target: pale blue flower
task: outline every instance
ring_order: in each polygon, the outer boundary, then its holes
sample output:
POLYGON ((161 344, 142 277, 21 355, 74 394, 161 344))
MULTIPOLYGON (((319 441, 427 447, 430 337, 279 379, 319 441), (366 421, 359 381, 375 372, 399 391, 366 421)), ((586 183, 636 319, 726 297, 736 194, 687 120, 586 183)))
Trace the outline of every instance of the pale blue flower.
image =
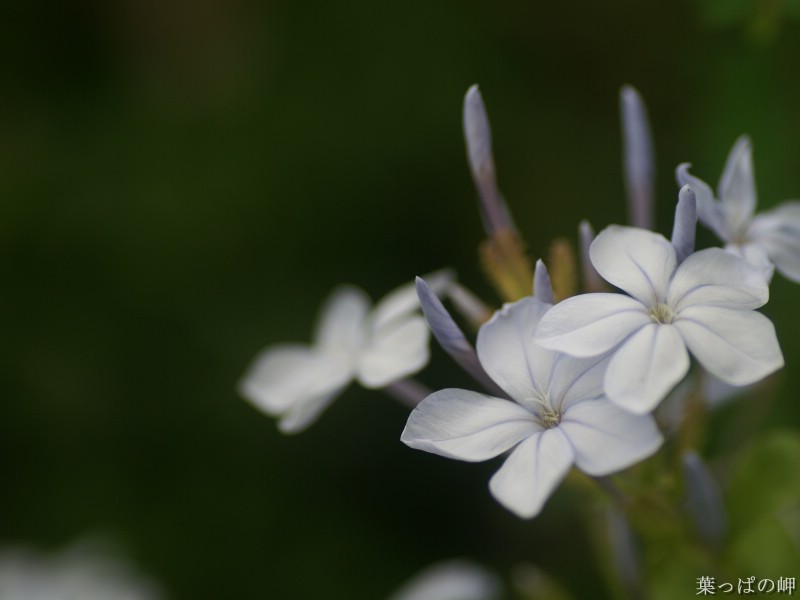
POLYGON ((691 185, 697 196, 699 219, 708 227, 726 244, 725 249, 742 257, 762 271, 768 283, 775 268, 791 281, 800 282, 800 201, 788 201, 766 212, 754 215, 757 201, 750 140, 744 135, 734 145, 729 155, 717 189, 717 200, 709 185, 689 173, 689 164, 681 164, 677 170, 678 183, 691 185))
POLYGON ((646 413, 652 410, 686 374, 690 365, 689 350, 710 373, 730 384, 745 385, 759 380, 783 366, 783 359, 772 322, 754 310, 768 302, 768 288, 761 273, 739 257, 716 248, 697 251, 679 264, 674 246, 661 235, 637 228, 611 226, 601 232, 591 246, 591 261, 604 280, 630 294, 599 293, 576 296, 559 303, 544 316, 534 338, 543 347, 581 357, 598 356, 613 352, 605 377, 604 388, 609 400, 635 413, 646 413))
POLYGON ((401 440, 409 446, 451 458, 474 462, 487 460, 511 450, 503 465, 490 481, 490 490, 498 501, 520 517, 529 518, 538 514, 546 500, 573 465, 591 475, 606 475, 623 469, 653 454, 663 441, 652 417, 633 415, 615 406, 604 397, 602 383, 607 361, 600 359, 579 359, 541 348, 533 343, 533 332, 550 306, 531 296, 500 309, 478 332, 477 351, 481 365, 493 380, 512 400, 459 389, 445 389, 429 395, 411 414, 401 440))
MULTIPOLYGON (((283 433, 297 433, 311 425, 349 383, 355 380, 365 387, 373 389, 381 388, 419 371, 429 360, 429 331, 420 312, 414 283, 410 283, 396 289, 374 306, 364 291, 354 286, 341 286, 332 293, 322 308, 312 344, 279 344, 267 347, 256 357, 239 384, 240 394, 265 413, 280 418, 278 426, 283 433)), ((450 272, 442 271, 428 276, 432 289, 442 291, 452 279, 450 272)))

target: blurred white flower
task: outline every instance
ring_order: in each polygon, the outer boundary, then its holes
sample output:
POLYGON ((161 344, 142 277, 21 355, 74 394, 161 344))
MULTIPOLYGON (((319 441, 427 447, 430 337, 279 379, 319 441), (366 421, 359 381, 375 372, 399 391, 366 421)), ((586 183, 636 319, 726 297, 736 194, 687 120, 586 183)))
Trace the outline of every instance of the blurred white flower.
POLYGON ((550 305, 529 297, 505 306, 478 333, 477 350, 480 363, 489 375, 514 401, 458 389, 445 389, 430 395, 411 414, 401 440, 409 446, 451 458, 474 462, 487 460, 512 450, 504 464, 490 481, 490 490, 498 501, 520 517, 529 518, 538 514, 546 500, 574 464, 589 475, 607 475, 625 468, 649 456, 657 450, 663 440, 652 417, 631 414, 610 403, 604 396, 602 383, 607 361, 599 359, 578 359, 542 348, 533 344, 533 332, 550 305))
MULTIPOLYGON (((391 292, 373 307, 366 293, 354 286, 341 286, 334 291, 322 307, 312 345, 284 344, 269 346, 256 357, 237 387, 241 395, 267 414, 279 417, 279 429, 285 433, 297 433, 309 427, 351 381, 356 380, 366 388, 380 388, 419 371, 427 364, 429 357, 429 331, 424 318, 419 313, 419 304, 414 283, 408 283, 391 292)), ((452 280, 452 274, 445 270, 426 276, 433 290, 441 293, 452 280)))
POLYGON ((710 373, 729 384, 742 385, 754 383, 783 366, 783 358, 772 322, 754 309, 766 304, 769 290, 760 272, 740 258, 716 248, 695 252, 678 265, 674 246, 659 234, 637 228, 610 226, 601 233, 591 246, 591 259, 596 269, 605 280, 629 294, 597 293, 572 297, 555 306, 543 319, 536 333, 536 342, 544 347, 580 357, 598 356, 614 351, 605 376, 604 390, 611 401, 635 413, 646 413, 652 410, 687 373, 690 363, 687 348, 710 373))
POLYGON ((737 141, 730 152, 717 189, 719 200, 715 199, 713 192, 706 183, 689 173, 689 164, 681 164, 676 171, 679 185, 690 184, 697 196, 699 219, 726 243, 725 249, 744 258, 754 266, 761 270, 768 282, 775 268, 792 281, 800 282, 800 201, 788 201, 769 211, 754 216, 757 201, 750 139, 743 135, 737 141))
POLYGON ((417 575, 391 596, 388 600, 496 600, 500 597, 501 585, 497 577, 482 567, 466 560, 454 560, 434 564, 417 575))
POLYGON ((5 600, 162 600, 164 596, 153 582, 137 572, 130 564, 93 546, 89 547, 75 547, 56 554, 46 555, 24 548, 8 548, 0 550, 0 599, 5 600))

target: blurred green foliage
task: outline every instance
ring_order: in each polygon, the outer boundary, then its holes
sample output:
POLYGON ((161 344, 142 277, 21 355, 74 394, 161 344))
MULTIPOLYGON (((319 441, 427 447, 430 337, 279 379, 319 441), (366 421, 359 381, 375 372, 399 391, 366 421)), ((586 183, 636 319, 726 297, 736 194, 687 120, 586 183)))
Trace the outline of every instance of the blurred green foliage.
MULTIPOLYGON (((402 3, 187 0, 59 3, 11 1, 4 4, 0 52, 0 271, 3 279, 0 444, 5 476, 0 541, 56 546, 92 532, 111 535, 176 598, 376 599, 385 596, 420 568, 436 560, 465 555, 505 573, 518 563, 536 563, 578 597, 600 597, 601 580, 570 491, 560 490, 537 520, 522 523, 491 500, 485 483, 496 465, 464 465, 411 451, 397 441, 407 413, 380 395, 352 387, 308 433, 282 438, 271 421, 237 397, 234 385, 249 361, 266 343, 307 340, 320 300, 340 281, 358 283, 376 297, 413 276, 447 264, 488 301, 497 302, 477 269, 477 244, 482 234, 460 132, 461 97, 471 83, 480 83, 493 125, 500 183, 533 256, 541 256, 554 236, 574 236, 580 217, 599 227, 625 220, 616 93, 624 82, 638 87, 648 104, 658 153, 658 227, 668 233, 677 192, 671 170, 689 160, 697 174, 713 182, 738 134, 752 135, 762 209, 800 193, 800 78, 800 25, 788 1, 778 30, 756 43, 746 31, 755 18, 748 3, 674 0, 541 3, 408 0, 402 3)), ((775 322, 787 361, 771 411, 761 425, 798 427, 799 288, 777 279, 766 312, 775 322)), ((472 385, 436 350, 433 366, 419 377, 432 387, 472 385)), ((737 515, 761 500, 746 489, 737 498, 737 515)), ((697 573, 672 582, 693 596, 697 573)), ((756 535, 744 552, 762 553, 756 535)))

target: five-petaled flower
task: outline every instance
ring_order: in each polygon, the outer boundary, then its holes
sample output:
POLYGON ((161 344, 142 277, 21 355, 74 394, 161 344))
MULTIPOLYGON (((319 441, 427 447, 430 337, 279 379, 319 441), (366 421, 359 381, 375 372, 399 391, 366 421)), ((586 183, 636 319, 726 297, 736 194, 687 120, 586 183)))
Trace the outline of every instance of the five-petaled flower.
MULTIPOLYGON (((420 370, 427 364, 429 357, 429 331, 420 313, 414 283, 398 287, 370 309, 371 303, 365 292, 355 286, 341 286, 332 293, 321 310, 312 345, 280 344, 268 347, 256 357, 239 384, 240 394, 265 412, 280 418, 278 426, 283 433, 297 433, 311 425, 345 387, 354 379, 367 388, 380 388, 420 370)), ((453 277, 446 270, 427 276, 434 290, 444 290, 453 277)))
POLYGON ((718 201, 714 197, 713 191, 707 184, 689 173, 689 164, 681 164, 677 170, 677 178, 680 185, 689 184, 697 195, 699 219, 726 243, 725 249, 741 256, 761 270, 768 282, 775 268, 792 281, 800 282, 800 201, 788 201, 769 211, 754 216, 757 200, 753 169, 751 143, 745 135, 737 140, 730 153, 718 186, 718 201))
POLYGON ((535 334, 535 341, 544 347, 577 356, 596 356, 614 351, 605 375, 605 392, 611 401, 635 413, 650 412, 686 374, 690 365, 687 347, 706 370, 725 382, 737 386, 756 382, 782 366, 783 359, 771 320, 754 310, 768 302, 768 287, 760 272, 739 257, 716 248, 697 251, 678 266, 675 248, 661 235, 638 228, 611 226, 599 234, 590 249, 592 263, 604 279, 629 294, 597 293, 572 297, 555 306, 543 319, 535 334))
POLYGON ((524 519, 538 514, 547 498, 573 465, 592 476, 607 475, 625 468, 653 454, 661 444, 662 438, 652 417, 631 414, 610 403, 603 395, 603 376, 607 361, 600 359, 579 359, 538 347, 533 342, 533 333, 541 318, 551 305, 529 297, 503 307, 479 331, 476 347, 480 363, 491 378, 510 396, 513 401, 459 389, 446 389, 430 394, 411 414, 401 440, 409 446, 451 458, 474 462, 487 460, 513 450, 490 482, 490 491, 501 504, 524 519))

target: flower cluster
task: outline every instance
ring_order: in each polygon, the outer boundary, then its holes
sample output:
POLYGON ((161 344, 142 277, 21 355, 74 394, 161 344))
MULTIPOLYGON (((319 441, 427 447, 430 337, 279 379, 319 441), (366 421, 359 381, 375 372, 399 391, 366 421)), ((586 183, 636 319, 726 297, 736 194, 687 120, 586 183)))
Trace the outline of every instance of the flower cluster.
MULTIPOLYGON (((757 310, 767 302, 773 265, 792 279, 800 264, 800 210, 794 202, 751 220, 755 202, 749 142, 744 137, 735 145, 721 182, 718 202, 704 183, 688 174, 687 165, 678 167, 679 198, 671 240, 649 229, 652 220, 651 149, 643 105, 631 87, 622 92, 627 152, 627 180, 634 226, 610 225, 592 240, 588 224, 581 225, 586 247, 584 293, 551 305, 553 293, 543 265, 538 263, 533 295, 504 306, 478 331, 477 358, 482 368, 504 393, 504 397, 448 388, 430 395, 412 412, 401 438, 408 446, 465 461, 483 461, 510 451, 506 461, 489 482, 491 492, 499 502, 521 517, 534 517, 573 464, 590 476, 606 476, 631 466, 656 452, 664 440, 651 413, 690 371, 692 355, 698 367, 729 386, 744 386, 761 380, 784 365, 773 323, 757 310), (694 251, 697 215, 727 243, 727 247, 694 251), (598 291, 597 277, 619 291, 598 291)), ((470 89, 465 104, 465 128, 468 147, 482 150, 469 152, 473 174, 487 214, 507 216, 506 229, 514 228, 496 190, 488 125, 477 88, 470 89)), ((504 226, 495 223, 486 229, 491 237, 504 226)), ((438 322, 428 320, 436 333, 438 322)))
MULTIPOLYGON (((783 357, 772 321, 756 310, 767 304, 773 270, 800 282, 800 202, 790 202, 754 217, 756 199, 750 141, 742 136, 731 151, 715 197, 708 185, 690 173, 688 163, 677 167, 678 198, 671 239, 653 231, 652 144, 643 103, 633 88, 624 87, 621 97, 630 226, 610 225, 595 236, 587 221, 579 224, 584 294, 576 295, 563 274, 578 271, 564 242, 558 242, 547 269, 541 260, 533 268, 496 181, 489 123, 479 90, 473 85, 464 99, 464 128, 470 165, 488 238, 480 248, 487 275, 507 302, 493 314, 447 272, 439 272, 393 291, 372 309, 364 292, 354 287, 338 288, 324 306, 312 346, 272 345, 258 356, 240 384, 241 395, 269 414, 278 417, 281 431, 292 434, 306 428, 353 379, 369 388, 382 388, 415 406, 400 439, 408 446, 463 461, 483 461, 508 454, 489 484, 492 495, 506 508, 525 519, 536 515, 573 466, 591 477, 606 477, 656 454, 669 431, 661 432, 653 412, 692 371, 734 388, 754 384, 784 366, 783 357), (409 377, 428 363, 428 330, 484 391, 451 388, 432 392, 409 377), (697 219, 725 241, 724 248, 694 249, 697 219), (448 299, 468 321, 479 325, 475 347, 442 302, 448 299)), ((714 494, 707 470, 690 446, 680 458, 688 473, 714 494)))

